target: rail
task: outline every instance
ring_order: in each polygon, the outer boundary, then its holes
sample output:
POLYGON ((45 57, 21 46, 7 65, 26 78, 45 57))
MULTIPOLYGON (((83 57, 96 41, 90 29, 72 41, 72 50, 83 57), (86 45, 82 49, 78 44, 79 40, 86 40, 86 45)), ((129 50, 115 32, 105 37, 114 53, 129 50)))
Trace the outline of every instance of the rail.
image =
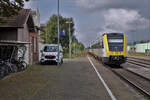
MULTIPOLYGON (((105 66, 115 74, 122 79, 135 88, 140 92, 145 95, 149 98, 150 98, 150 80, 136 73, 135 73, 123 68, 122 66, 116 66, 120 68, 118 69, 117 67, 115 70, 114 66, 112 69, 112 66, 106 65, 105 66)), ((96 60, 100 60, 100 57, 90 52, 91 53, 87 53, 90 55, 96 59, 96 60)))

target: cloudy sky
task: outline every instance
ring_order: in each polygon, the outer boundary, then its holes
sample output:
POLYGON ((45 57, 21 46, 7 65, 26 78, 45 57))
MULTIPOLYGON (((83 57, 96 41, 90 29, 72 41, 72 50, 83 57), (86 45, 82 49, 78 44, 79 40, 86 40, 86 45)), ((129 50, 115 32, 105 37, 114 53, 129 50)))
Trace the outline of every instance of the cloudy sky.
MULTIPOLYGON (((79 40, 87 46, 98 37, 105 32, 121 32, 126 33, 129 42, 137 40, 141 40, 145 39, 146 40, 150 40, 150 0, 60 0, 60 12, 62 16, 67 17, 73 17, 75 22, 75 26, 76 30, 75 34, 79 40)), ((25 8, 31 8, 36 9, 36 4, 40 11, 41 19, 41 23, 46 23, 51 15, 55 13, 56 15, 57 11, 57 0, 37 0, 37 3, 35 2, 36 0, 30 0, 33 2, 27 3, 26 4, 25 8)))

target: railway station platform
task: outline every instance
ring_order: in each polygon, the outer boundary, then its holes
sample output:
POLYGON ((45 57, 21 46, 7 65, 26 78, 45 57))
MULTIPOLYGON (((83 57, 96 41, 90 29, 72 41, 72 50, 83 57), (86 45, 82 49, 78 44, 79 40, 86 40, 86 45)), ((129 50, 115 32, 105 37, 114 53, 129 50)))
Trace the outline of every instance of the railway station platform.
POLYGON ((94 58, 85 56, 86 57, 81 57, 73 59, 66 59, 64 60, 64 64, 60 66, 52 65, 38 65, 30 66, 26 71, 10 75, 10 76, 4 78, 4 79, 0 80, 0 94, 1 100, 13 100, 143 100, 139 98, 143 98, 140 94, 130 90, 132 89, 124 83, 121 79, 112 72, 97 61, 94 58), (116 99, 115 99, 111 96, 113 95, 116 99))

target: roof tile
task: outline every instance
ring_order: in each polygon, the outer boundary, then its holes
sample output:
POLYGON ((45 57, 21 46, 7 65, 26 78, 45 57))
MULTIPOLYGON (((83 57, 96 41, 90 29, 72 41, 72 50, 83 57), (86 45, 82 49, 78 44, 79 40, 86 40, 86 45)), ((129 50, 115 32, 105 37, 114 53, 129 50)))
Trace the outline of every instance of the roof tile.
POLYGON ((19 13, 18 15, 11 17, 7 18, 9 17, 0 17, 6 22, 4 24, 0 24, 0 27, 23 27, 23 26, 25 23, 27 19, 30 14, 30 11, 32 10, 28 9, 22 9, 19 13))

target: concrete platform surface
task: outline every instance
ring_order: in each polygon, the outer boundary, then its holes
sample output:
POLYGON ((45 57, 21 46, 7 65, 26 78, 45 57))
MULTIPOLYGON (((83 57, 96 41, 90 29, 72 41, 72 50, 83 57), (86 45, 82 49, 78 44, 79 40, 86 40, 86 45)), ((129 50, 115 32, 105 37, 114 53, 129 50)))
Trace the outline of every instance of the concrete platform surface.
POLYGON ((63 65, 62 66, 50 65, 36 65, 29 68, 26 71, 19 73, 14 74, 7 77, 1 80, 0 81, 0 100, 111 100, 111 99, 101 82, 99 80, 97 76, 87 58, 81 57, 83 58, 79 58, 71 60, 66 59, 63 65))
MULTIPOLYGON (((112 100, 106 89, 102 83, 99 79, 95 71, 92 66, 87 57, 81 57, 71 60, 67 59, 65 60, 63 65, 62 66, 50 65, 35 65, 30 67, 26 70, 23 72, 18 73, 10 75, 1 80, 0 81, 0 100, 112 100)), ((118 77, 114 75, 111 71, 106 68, 101 64, 96 61, 92 58, 91 59, 92 61, 100 73, 106 83, 116 98, 118 100, 145 100, 138 95, 118 77)))

